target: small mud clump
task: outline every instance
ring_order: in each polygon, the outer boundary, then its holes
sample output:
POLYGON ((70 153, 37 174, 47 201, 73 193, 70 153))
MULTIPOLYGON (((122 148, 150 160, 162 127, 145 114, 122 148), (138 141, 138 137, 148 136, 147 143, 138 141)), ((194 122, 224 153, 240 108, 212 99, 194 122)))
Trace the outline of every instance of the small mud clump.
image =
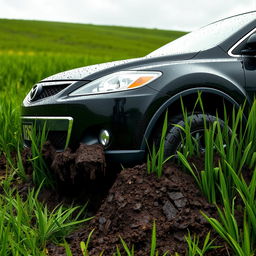
MULTIPOLYGON (((55 189, 49 193, 45 190, 42 197, 49 205, 49 199, 52 198, 57 202, 61 199, 63 202, 81 205, 87 204, 87 212, 89 216, 93 216, 100 206, 103 198, 104 198, 114 181, 116 174, 112 175, 111 171, 106 171, 106 164, 103 146, 99 145, 88 145, 82 144, 74 151, 69 148, 62 152, 57 152, 51 144, 48 141, 44 146, 42 152, 44 158, 50 170, 54 175, 56 185, 55 189), (104 174, 108 172, 108 176, 104 174)), ((51 200, 50 203, 52 205, 51 200)))
MULTIPOLYGON (((72 250, 73 255, 81 255, 80 242, 86 240, 91 230, 94 230, 89 247, 89 255, 99 255, 104 249, 104 255, 112 255, 116 250, 116 245, 122 248, 120 244, 120 236, 130 247, 134 244, 136 255, 144 256, 149 255, 150 250, 152 226, 154 221, 156 222, 157 232, 157 248, 160 254, 168 251, 173 255, 176 251, 182 255, 186 255, 187 245, 184 239, 190 229, 191 234, 196 234, 203 239, 211 229, 210 226, 200 213, 201 210, 209 216, 216 217, 216 210, 214 206, 209 204, 203 196, 195 184, 193 178, 173 165, 167 165, 161 178, 157 178, 155 174, 148 175, 146 169, 146 165, 141 165, 121 171, 95 216, 93 220, 67 238, 72 250)), ((64 249, 50 243, 48 246, 49 255, 65 255, 64 249)), ((218 249, 218 251, 213 251, 215 255, 226 255, 224 249, 218 249)))
POLYGON ((74 184, 76 179, 82 177, 88 180, 95 180, 97 176, 104 174, 106 166, 104 151, 102 145, 88 145, 80 144, 79 148, 74 152, 69 148, 62 152, 55 152, 53 148, 47 143, 44 147, 43 153, 44 157, 49 164, 50 162, 50 168, 57 176, 61 181, 66 182, 70 181, 74 184))

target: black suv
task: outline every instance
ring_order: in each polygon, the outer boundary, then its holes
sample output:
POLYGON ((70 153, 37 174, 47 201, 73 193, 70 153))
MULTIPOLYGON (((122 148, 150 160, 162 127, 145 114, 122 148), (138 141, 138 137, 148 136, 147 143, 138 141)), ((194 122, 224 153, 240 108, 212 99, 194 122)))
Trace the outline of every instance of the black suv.
MULTIPOLYGON (((180 103, 180 97, 190 114, 200 91, 205 107, 206 118, 210 123, 214 118, 217 110, 221 111, 223 104, 228 108, 239 106, 246 100, 250 103, 253 99, 256 88, 256 12, 250 12, 218 21, 186 35, 156 50, 143 58, 125 60, 84 67, 61 73, 48 77, 35 85, 24 100, 22 119, 24 142, 29 146, 29 133, 34 125, 39 128, 46 122, 48 132, 48 138, 58 150, 63 150, 68 146, 74 148, 81 143, 90 144, 101 143, 105 148, 106 156, 113 161, 124 162, 138 162, 144 159, 147 143, 159 134, 164 114, 168 108, 169 118, 176 122, 182 121, 182 114, 180 103)), ((174 151, 179 142, 175 138, 174 126, 170 126, 166 141, 166 147, 170 152, 174 151)), ((205 117, 201 112, 191 117, 194 121, 193 126, 194 131, 200 130, 202 121, 205 117)))

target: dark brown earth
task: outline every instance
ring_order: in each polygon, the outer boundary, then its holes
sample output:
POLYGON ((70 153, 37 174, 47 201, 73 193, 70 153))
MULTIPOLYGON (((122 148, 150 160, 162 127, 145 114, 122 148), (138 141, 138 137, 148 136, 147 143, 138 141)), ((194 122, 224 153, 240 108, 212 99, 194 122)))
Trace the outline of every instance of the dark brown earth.
MULTIPOLYGON (((73 183, 75 183, 76 178, 85 178, 90 180, 94 180, 98 177, 103 175, 106 167, 104 152, 102 145, 92 145, 88 146, 81 144, 78 149, 74 153, 70 148, 61 153, 56 153, 54 152, 51 156, 52 161, 50 167, 53 172, 58 176, 61 181, 70 181, 73 183)), ((49 153, 44 149, 43 153, 46 157, 50 158, 45 154, 49 153)))
MULTIPOLYGON (((187 245, 183 237, 189 233, 196 234, 203 239, 210 230, 214 233, 209 225, 202 216, 200 210, 210 216, 216 217, 216 208, 208 203, 195 184, 192 177, 173 164, 169 164, 165 167, 163 177, 157 178, 155 174, 147 174, 145 164, 121 171, 115 180, 115 171, 105 167, 105 161, 102 146, 80 146, 78 150, 73 152, 69 149, 62 153, 56 153, 49 143, 44 146, 43 154, 52 171, 58 179, 56 189, 43 189, 40 194, 40 199, 52 208, 63 201, 66 205, 83 204, 89 200, 89 215, 95 215, 94 219, 80 228, 66 239, 70 245, 74 255, 81 255, 80 242, 86 240, 90 231, 94 229, 89 249, 91 255, 98 255, 103 250, 107 256, 115 252, 117 244, 120 248, 120 236, 130 246, 135 245, 136 255, 140 256, 149 255, 152 226, 155 220, 157 229, 157 248, 160 254, 167 251, 172 254, 177 252, 185 256, 187 245)), ((48 244, 49 255, 65 255, 64 249, 53 244, 48 244)), ((228 255, 225 247, 206 255, 228 255)), ((31 180, 27 184, 19 185, 19 190, 23 190, 23 195, 31 185, 31 180)), ((4 160, 0 159, 0 168, 4 167, 4 160)), ((30 152, 24 152, 23 156, 28 157, 30 152)), ((27 169, 29 174, 31 170, 28 163, 27 169)))
MULTIPOLYGON (((52 209, 57 205, 61 203, 65 204, 66 206, 73 205, 81 205, 88 204, 87 209, 87 214, 93 215, 100 206, 101 201, 105 196, 114 181, 116 174, 107 169, 103 147, 100 145, 93 145, 87 146, 82 144, 74 151, 68 148, 63 152, 57 152, 49 142, 46 142, 43 147, 42 154, 52 174, 55 181, 55 187, 53 188, 42 189, 38 198, 47 203, 49 208, 52 209), (108 175, 104 175, 106 171, 108 171, 108 175)), ((30 170, 29 163, 26 170, 30 170)), ((29 152, 25 154, 29 157, 29 152)))
MULTIPOLYGON (((209 225, 205 220, 200 213, 201 210, 210 216, 215 216, 216 212, 215 207, 207 203, 206 199, 202 196, 195 184, 191 176, 179 170, 176 166, 170 165, 165 168, 164 175, 159 179, 153 174, 147 176, 145 164, 121 171, 93 220, 86 226, 69 236, 67 240, 70 244, 74 255, 81 255, 80 242, 86 240, 90 231, 95 228, 90 245, 90 255, 98 255, 103 249, 106 255, 112 255, 119 243, 121 236, 131 247, 132 243, 135 247, 136 255, 149 255, 152 225, 155 219, 157 227, 157 243, 160 254, 166 251, 173 253, 177 252, 181 255, 185 255, 187 246, 185 242, 184 237, 190 229, 191 234, 196 234, 203 238, 211 229, 209 225)), ((50 245, 48 247, 49 255, 65 255, 63 248, 50 245)), ((215 255, 226 255, 224 248, 214 252, 215 255)))

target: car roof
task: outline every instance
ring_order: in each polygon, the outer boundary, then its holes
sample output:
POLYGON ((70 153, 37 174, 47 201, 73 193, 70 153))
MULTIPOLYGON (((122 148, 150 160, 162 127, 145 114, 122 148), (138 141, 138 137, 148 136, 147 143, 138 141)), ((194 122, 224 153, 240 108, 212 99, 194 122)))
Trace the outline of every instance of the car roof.
MULTIPOLYGON (((207 25, 206 26, 216 23, 222 21, 232 18, 237 17, 248 14, 255 13, 256 16, 256 10, 253 10, 255 11, 246 12, 238 14, 223 18, 219 20, 212 22, 207 25)), ((203 27, 205 27, 204 25, 203 27)))

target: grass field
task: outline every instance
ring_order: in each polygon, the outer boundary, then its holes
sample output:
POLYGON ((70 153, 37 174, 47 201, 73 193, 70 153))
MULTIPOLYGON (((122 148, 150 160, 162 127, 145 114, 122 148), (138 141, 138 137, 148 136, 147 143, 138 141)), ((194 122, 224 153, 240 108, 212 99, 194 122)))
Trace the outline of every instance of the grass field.
MULTIPOLYGON (((37 146, 44 141, 44 134, 33 138, 38 142, 31 145, 32 154, 28 159, 34 171, 29 180, 21 156, 22 145, 20 123, 20 106, 24 97, 35 83, 43 78, 61 71, 102 62, 143 56, 170 41, 184 34, 183 32, 157 30, 138 28, 100 26, 50 22, 7 20, 0 20, 0 168, 0 256, 13 255, 47 255, 46 245, 50 242, 63 242, 65 237, 72 231, 74 226, 86 221, 84 214, 84 208, 78 207, 65 208, 60 205, 51 211, 38 200, 40 185, 45 176, 45 165, 40 151, 37 146), (28 191, 24 199, 17 191, 16 186, 32 180, 37 187, 28 191), (3 159, 7 161, 6 170, 1 169, 3 165, 3 159), (12 158, 15 152, 16 160, 12 158)), ((243 109, 225 115, 223 128, 217 120, 212 127, 205 127, 205 152, 202 160, 204 169, 198 169, 187 158, 196 156, 191 153, 199 154, 197 142, 191 137, 187 115, 184 111, 186 141, 183 144, 182 152, 177 153, 180 165, 191 174, 202 193, 209 202, 216 205, 218 217, 214 218, 204 215, 204 217, 220 237, 225 241, 233 255, 250 256, 255 255, 256 245, 256 142, 256 103, 253 104, 247 124, 243 126, 244 116, 243 109), (230 135, 230 126, 233 131, 230 135)), ((186 238, 188 246, 188 255, 194 256, 198 255, 203 256, 209 248, 214 249, 209 233, 199 244, 199 237, 188 234, 186 238)), ((149 174, 156 172, 159 180, 163 174, 164 154, 162 141, 159 148, 153 148, 152 152, 148 155, 147 164, 149 174)), ((157 255, 155 221, 152 232, 151 256, 157 255)), ((81 243, 83 254, 88 256, 87 249, 90 239, 90 235, 86 243, 81 243)), ((132 248, 130 251, 125 242, 121 240, 127 255, 135 255, 132 248)), ((167 119, 165 119, 162 135, 163 140, 167 131, 167 119)), ((72 255, 68 244, 65 244, 67 255, 72 255)), ((203 105, 199 96, 197 104, 203 105)), ((117 256, 122 255, 117 247, 117 256)))
POLYGON ((42 54, 63 55, 75 55, 87 57, 108 58, 126 58, 143 56, 151 51, 168 42, 169 42, 185 33, 174 31, 170 31, 136 28, 108 26, 100 26, 79 24, 31 21, 7 20, 0 20, 0 53, 32 55, 42 54))

